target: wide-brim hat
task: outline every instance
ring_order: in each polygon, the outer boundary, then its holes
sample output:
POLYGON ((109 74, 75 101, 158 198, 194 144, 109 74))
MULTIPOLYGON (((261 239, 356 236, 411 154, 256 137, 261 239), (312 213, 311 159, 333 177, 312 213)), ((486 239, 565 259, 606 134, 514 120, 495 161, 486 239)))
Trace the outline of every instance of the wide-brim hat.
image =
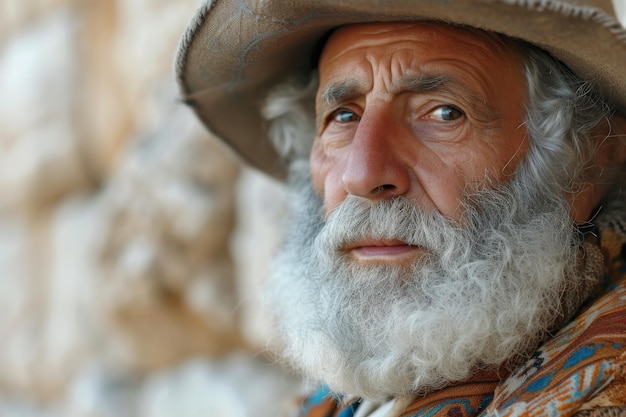
POLYGON ((176 60, 176 70, 183 100, 191 106, 205 125, 249 164, 279 179, 285 178, 288 161, 281 160, 267 137, 267 124, 261 116, 261 106, 269 90, 292 76, 310 71, 313 51, 320 39, 333 28, 352 23, 367 22, 433 20, 465 25, 499 33, 529 42, 549 52, 564 63, 583 80, 593 81, 610 101, 623 113, 626 108, 626 30, 619 22, 611 0, 314 0, 208 0, 199 9, 182 38, 176 60))

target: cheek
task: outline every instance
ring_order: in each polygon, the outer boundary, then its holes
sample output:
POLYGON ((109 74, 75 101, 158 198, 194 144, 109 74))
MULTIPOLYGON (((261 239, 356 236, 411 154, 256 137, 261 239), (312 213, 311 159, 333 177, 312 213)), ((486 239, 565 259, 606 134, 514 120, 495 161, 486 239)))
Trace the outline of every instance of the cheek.
POLYGON ((310 161, 310 167, 311 181, 314 189, 319 196, 323 196, 324 190, 324 179, 327 174, 325 167, 324 160, 325 159, 322 153, 316 145, 314 144, 313 148, 312 148, 309 161, 310 161))
POLYGON ((500 168, 496 174, 499 175, 499 179, 505 179, 515 174, 520 164, 527 154, 530 144, 525 129, 514 132, 506 141, 504 146, 502 147, 494 158, 495 162, 494 166, 499 166, 500 168))
POLYGON ((476 180, 482 180, 486 174, 490 180, 494 180, 498 182, 507 181, 516 172, 519 165, 527 153, 529 146, 529 141, 526 135, 525 129, 521 128, 514 131, 508 130, 509 134, 499 135, 490 140, 487 135, 487 139, 476 143, 481 144, 472 149, 473 158, 465 172, 476 180))
POLYGON ((326 213, 342 202, 346 195, 342 183, 342 165, 340 159, 329 157, 317 147, 315 145, 311 151, 310 162, 310 167, 311 179, 314 190, 322 200, 326 213))

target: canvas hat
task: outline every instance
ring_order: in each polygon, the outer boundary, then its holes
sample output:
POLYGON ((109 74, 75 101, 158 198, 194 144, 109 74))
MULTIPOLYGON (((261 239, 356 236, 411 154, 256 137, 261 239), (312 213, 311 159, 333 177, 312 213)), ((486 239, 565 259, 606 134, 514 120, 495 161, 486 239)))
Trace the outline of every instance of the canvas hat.
POLYGON ((593 80, 622 113, 626 108, 626 31, 618 20, 611 0, 207 0, 199 9, 181 40, 176 62, 177 77, 183 100, 192 107, 204 124, 249 164, 279 179, 285 178, 287 161, 281 161, 267 138, 267 127, 260 113, 260 107, 270 88, 294 75, 310 71, 314 47, 329 30, 345 24, 364 22, 431 20, 467 25, 522 39, 550 52, 584 80, 593 80))

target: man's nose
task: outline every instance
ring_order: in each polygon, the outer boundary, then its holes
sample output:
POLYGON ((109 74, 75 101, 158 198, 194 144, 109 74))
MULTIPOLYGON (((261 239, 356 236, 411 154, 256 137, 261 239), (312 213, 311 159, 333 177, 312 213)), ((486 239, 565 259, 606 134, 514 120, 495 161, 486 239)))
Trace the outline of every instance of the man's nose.
POLYGON ((375 115, 366 113, 360 122, 350 147, 350 150, 342 177, 343 186, 348 194, 370 199, 382 199, 406 194, 409 190, 411 182, 410 168, 402 154, 401 131, 393 121, 382 114, 375 115))

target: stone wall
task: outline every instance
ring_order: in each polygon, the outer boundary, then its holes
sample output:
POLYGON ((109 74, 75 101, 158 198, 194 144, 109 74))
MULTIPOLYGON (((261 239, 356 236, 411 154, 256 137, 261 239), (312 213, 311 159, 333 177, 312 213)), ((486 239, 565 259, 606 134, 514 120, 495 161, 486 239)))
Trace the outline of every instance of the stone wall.
MULTIPOLYGON (((267 270, 267 262, 279 238, 278 220, 284 217, 284 191, 280 185, 242 168, 208 136, 186 107, 178 104, 171 64, 179 36, 199 1, 193 0, 1 0, 0 7, 0 280, 0 416, 41 417, 274 417, 300 385, 262 353, 272 324, 259 305, 258 294, 267 270)), ((623 15, 626 3, 616 0, 623 15)))
POLYGON ((300 384, 279 368, 265 363, 270 358, 262 352, 271 325, 256 299, 267 270, 267 261, 279 237, 275 224, 284 212, 284 189, 265 177, 242 169, 199 125, 189 110, 177 102, 172 63, 178 38, 199 2, 190 0, 3 0, 0 4, 0 270, 0 340, 0 416, 134 417, 187 416, 273 416, 300 384))

